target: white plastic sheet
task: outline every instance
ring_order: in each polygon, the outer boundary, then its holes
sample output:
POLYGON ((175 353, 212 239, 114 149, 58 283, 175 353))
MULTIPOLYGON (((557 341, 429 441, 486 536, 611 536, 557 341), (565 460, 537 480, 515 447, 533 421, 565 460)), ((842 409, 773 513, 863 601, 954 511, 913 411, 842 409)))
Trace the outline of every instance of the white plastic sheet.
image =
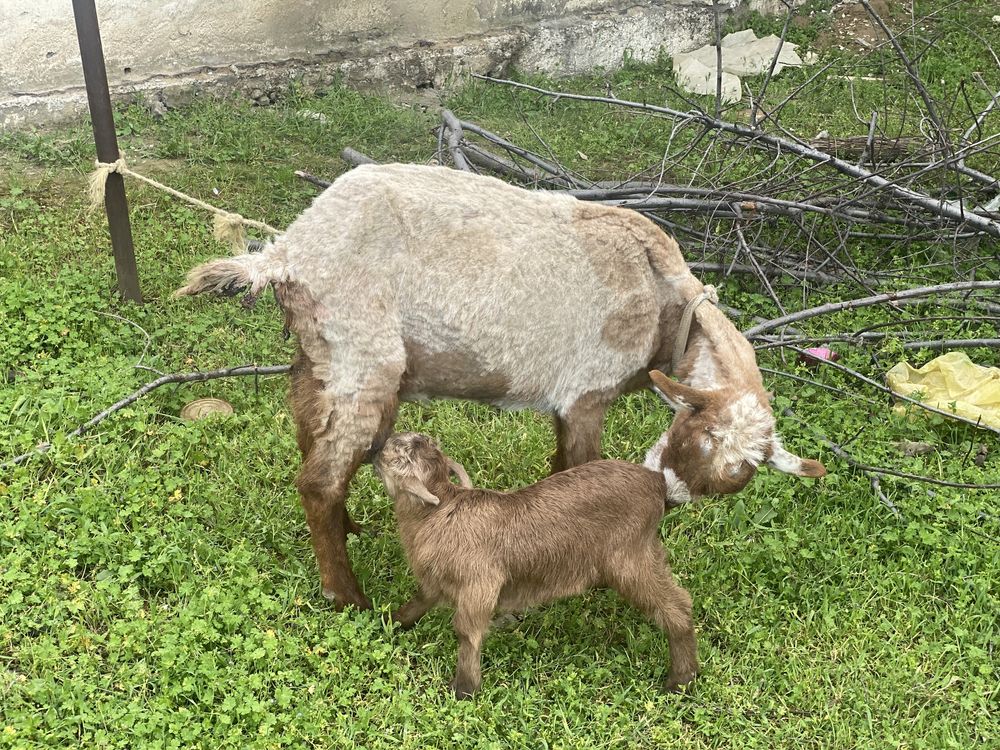
MULTIPOLYGON (((781 48, 774 71, 777 75, 785 67, 802 65, 803 61, 796 52, 797 45, 787 42, 782 45, 779 37, 772 35, 758 39, 752 29, 727 35, 721 40, 722 58, 722 98, 724 103, 739 101, 742 97, 741 75, 756 75, 767 71, 780 44, 781 48)), ((673 68, 679 86, 692 93, 710 95, 716 94, 717 78, 717 49, 715 45, 707 45, 697 50, 673 56, 673 68)))

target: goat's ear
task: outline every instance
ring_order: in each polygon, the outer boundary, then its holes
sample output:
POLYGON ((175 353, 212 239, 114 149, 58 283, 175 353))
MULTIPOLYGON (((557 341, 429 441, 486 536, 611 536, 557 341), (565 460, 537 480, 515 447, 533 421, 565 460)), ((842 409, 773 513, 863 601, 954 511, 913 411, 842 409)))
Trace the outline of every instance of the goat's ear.
POLYGON ((464 468, 460 463, 449 457, 448 458, 448 465, 450 473, 459 479, 460 485, 465 488, 472 488, 473 486, 468 474, 464 468))
POLYGON ((434 506, 439 505, 440 499, 428 490, 420 480, 415 477, 407 477, 400 482, 399 490, 408 494, 415 499, 427 505, 434 506))
POLYGON ((692 388, 669 378, 659 371, 653 370, 649 374, 654 392, 675 411, 685 410, 700 410, 710 403, 712 396, 711 392, 692 388))
POLYGON ((803 459, 787 451, 782 445, 779 439, 775 438, 773 444, 773 452, 767 462, 768 466, 778 471, 805 477, 822 477, 827 473, 823 464, 818 461, 810 459, 803 459))

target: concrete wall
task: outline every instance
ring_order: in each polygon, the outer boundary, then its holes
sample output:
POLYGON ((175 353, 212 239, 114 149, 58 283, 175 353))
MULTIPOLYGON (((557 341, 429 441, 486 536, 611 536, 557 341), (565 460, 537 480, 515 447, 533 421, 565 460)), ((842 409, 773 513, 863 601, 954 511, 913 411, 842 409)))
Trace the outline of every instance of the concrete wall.
MULTIPOLYGON (((169 106, 197 91, 242 91, 262 104, 275 99, 291 79, 316 87, 340 78, 362 87, 422 88, 452 84, 470 72, 501 73, 511 66, 557 74, 576 74, 596 67, 616 68, 627 53, 641 60, 654 59, 659 50, 675 52, 704 44, 712 35, 711 0, 238 0, 223 3, 216 0, 97 0, 109 78, 115 97, 137 96, 169 106)), ((80 60, 70 0, 0 0, 0 128, 59 119, 86 111, 80 60)), ((720 0, 721 7, 777 3, 781 0, 720 0)))

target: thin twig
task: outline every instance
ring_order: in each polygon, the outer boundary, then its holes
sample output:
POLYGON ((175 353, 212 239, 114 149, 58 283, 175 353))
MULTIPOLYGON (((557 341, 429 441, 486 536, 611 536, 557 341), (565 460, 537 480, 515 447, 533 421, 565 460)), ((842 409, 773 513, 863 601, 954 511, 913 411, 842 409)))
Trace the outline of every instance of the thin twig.
MULTIPOLYGON (((836 455, 869 476, 872 488, 883 503, 898 520, 903 520, 902 514, 895 505, 881 490, 877 472, 873 471, 871 467, 865 466, 851 456, 844 447, 836 443, 814 429, 810 429, 814 435, 836 455)), ((781 413, 797 420, 802 424, 807 424, 790 408, 784 408, 781 413)))
POLYGON ((132 326, 142 333, 145 339, 145 344, 143 350, 138 359, 133 366, 133 369, 150 369, 143 366, 142 363, 151 345, 152 341, 150 334, 141 326, 133 321, 114 313, 100 311, 91 309, 90 312, 106 317, 118 320, 132 326))
POLYGON ((447 145, 455 165, 459 170, 469 172, 474 171, 471 165, 462 151, 461 145, 463 134, 461 123, 455 115, 449 110, 446 109, 441 111, 442 118, 446 131, 445 133, 447 145))
POLYGON ((872 19, 881 29, 892 46, 923 101, 927 110, 927 114, 934 126, 940 143, 948 152, 952 151, 951 141, 940 117, 935 104, 912 63, 896 37, 873 8, 868 0, 860 0, 861 4, 872 19))
POLYGON ((345 147, 340 154, 341 159, 354 166, 360 166, 366 164, 377 164, 378 162, 370 157, 350 147, 345 147))
POLYGON ((764 373, 790 379, 841 395, 853 401, 860 399, 865 401, 871 405, 880 407, 883 405, 868 397, 853 393, 846 390, 811 379, 800 376, 786 371, 773 369, 761 366, 759 370, 764 373))
POLYGON ((763 103, 766 92, 772 78, 785 42, 793 10, 788 0, 780 0, 786 6, 786 15, 782 30, 770 64, 760 90, 756 98, 752 103, 749 121, 752 128, 758 129, 757 114, 759 106, 763 103))
MULTIPOLYGON (((289 365, 275 365, 273 366, 243 366, 203 372, 183 373, 170 373, 147 383, 140 388, 97 414, 89 420, 65 435, 66 439, 80 436, 112 414, 128 406, 154 390, 165 385, 207 381, 226 377, 280 375, 289 373, 289 365)), ((19 464, 34 456, 48 452, 52 446, 48 441, 40 444, 33 450, 0 464, 0 468, 5 468, 19 464)))
POLYGON ((810 429, 837 455, 853 466, 864 472, 891 476, 943 486, 966 489, 981 490, 987 490, 1000 489, 1000 483, 971 483, 942 480, 927 476, 898 471, 893 469, 869 465, 859 461, 849 454, 840 446, 819 433, 806 422, 800 418, 790 409, 785 408, 782 413, 798 419, 800 423, 810 429))
POLYGON ((543 170, 555 176, 566 180, 568 184, 578 188, 585 188, 589 187, 588 183, 571 175, 561 166, 548 161, 527 149, 523 148, 476 124, 464 120, 459 122, 463 130, 474 133, 522 158, 543 170))
POLYGON ((721 41, 721 25, 717 0, 712 0, 712 7, 714 22, 714 26, 716 57, 717 68, 716 73, 715 114, 715 119, 721 119, 722 107, 723 55, 721 41))
POLYGON ((332 182, 323 179, 301 170, 295 170, 295 176, 305 181, 324 189, 332 184, 332 182))
POLYGON ((996 349, 1000 346, 1000 339, 996 338, 981 338, 979 339, 955 339, 933 340, 924 340, 904 343, 902 347, 905 350, 917 350, 922 349, 939 350, 969 348, 977 348, 982 347, 996 349))
POLYGON ((831 303, 789 314, 754 326, 742 333, 749 339, 787 324, 823 315, 910 298, 923 297, 957 291, 993 289, 1000 289, 1000 280, 955 282, 886 293, 864 298, 831 303))

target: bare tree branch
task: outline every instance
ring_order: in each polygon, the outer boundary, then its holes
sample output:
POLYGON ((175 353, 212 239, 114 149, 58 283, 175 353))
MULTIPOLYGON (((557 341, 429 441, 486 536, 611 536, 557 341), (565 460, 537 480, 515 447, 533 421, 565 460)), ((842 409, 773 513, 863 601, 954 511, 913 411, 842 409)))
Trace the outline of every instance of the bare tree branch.
POLYGON ((880 294, 865 298, 831 303, 804 310, 760 323, 743 332, 748 339, 752 339, 762 333, 773 330, 787 324, 819 316, 867 306, 882 304, 898 300, 944 294, 951 292, 973 290, 1000 289, 1000 280, 993 281, 979 281, 955 282, 880 294))

